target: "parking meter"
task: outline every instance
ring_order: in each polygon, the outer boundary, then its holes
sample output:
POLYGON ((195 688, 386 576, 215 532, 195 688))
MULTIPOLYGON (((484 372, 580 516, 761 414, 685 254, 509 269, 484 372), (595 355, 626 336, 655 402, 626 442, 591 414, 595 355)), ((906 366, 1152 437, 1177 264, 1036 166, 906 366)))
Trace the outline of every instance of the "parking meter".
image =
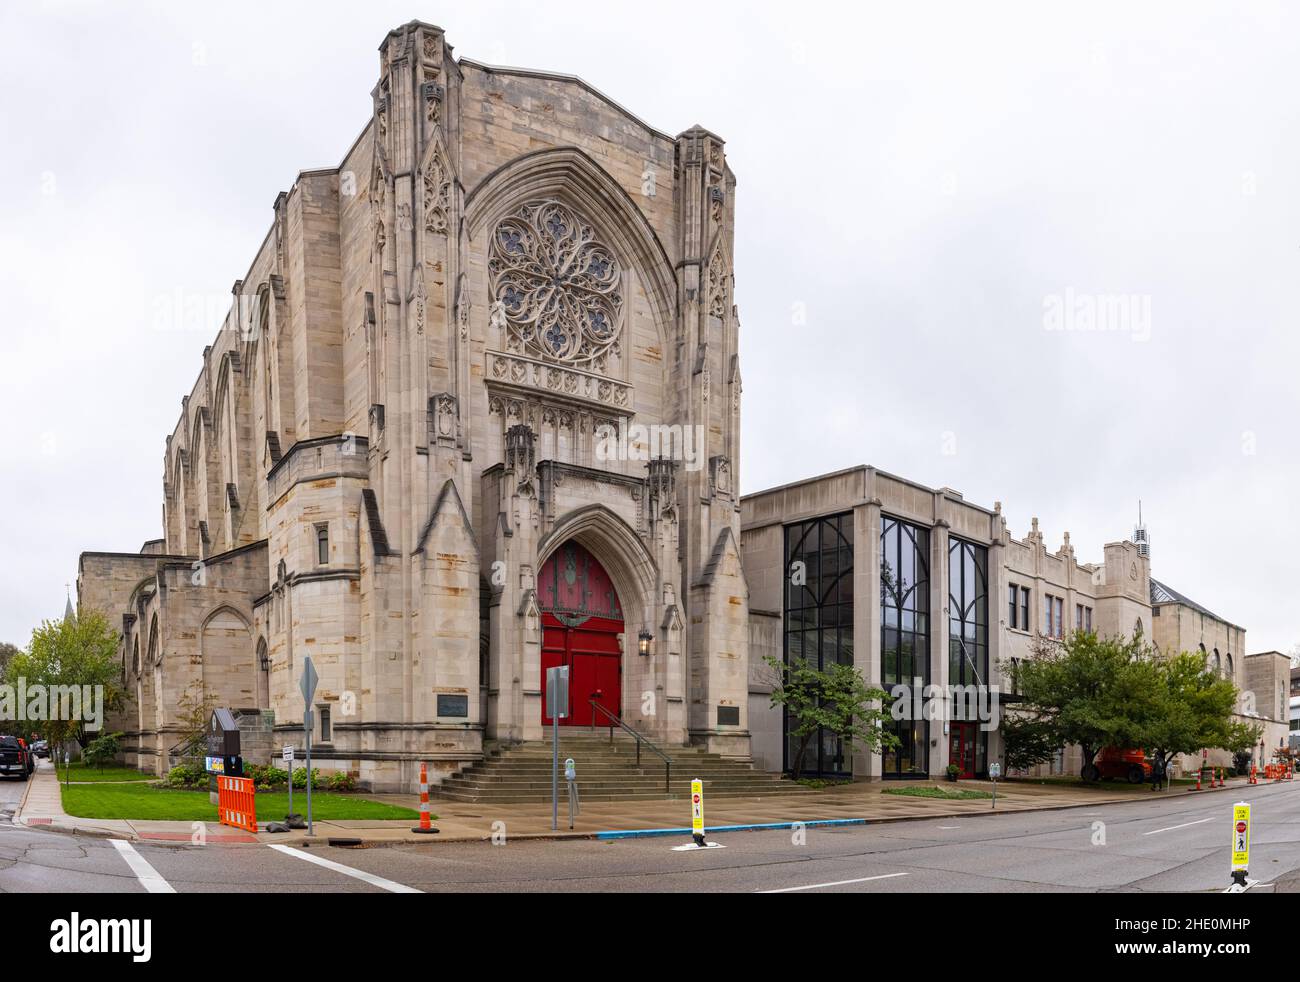
POLYGON ((567 758, 564 764, 565 776, 568 792, 569 816, 569 825, 571 830, 574 826, 574 816, 580 812, 580 805, 576 780, 576 765, 573 758, 567 758))

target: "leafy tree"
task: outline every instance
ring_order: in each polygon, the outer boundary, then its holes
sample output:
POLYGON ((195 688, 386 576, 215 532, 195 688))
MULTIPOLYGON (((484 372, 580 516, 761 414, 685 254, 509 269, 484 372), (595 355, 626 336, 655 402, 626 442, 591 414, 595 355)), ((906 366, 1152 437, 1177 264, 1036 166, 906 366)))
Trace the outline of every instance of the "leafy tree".
MULTIPOLYGON (((118 635, 101 612, 83 609, 78 617, 44 622, 34 630, 28 648, 11 657, 5 670, 6 681, 15 685, 20 678, 25 679, 28 690, 39 683, 51 694, 64 687, 91 687, 91 691, 102 690, 104 714, 122 707, 124 697, 117 658, 118 635)), ((74 739, 83 749, 97 734, 97 730, 86 728, 93 721, 84 707, 78 719, 50 719, 42 722, 40 728, 52 743, 65 743, 74 739)))
POLYGON ((808 748, 815 735, 823 729, 839 737, 850 750, 859 746, 871 751, 895 748, 899 742, 895 735, 882 729, 881 724, 889 718, 890 696, 881 689, 868 686, 857 669, 850 664, 831 663, 821 670, 804 658, 796 657, 787 662, 770 655, 763 658, 774 678, 770 704, 784 706, 788 715, 790 731, 798 740, 791 767, 793 779, 799 780, 808 748))
POLYGON ((89 766, 93 766, 102 771, 105 764, 113 762, 120 751, 119 738, 122 734, 117 733, 103 735, 91 741, 86 747, 82 755, 83 762, 89 766))
POLYGON ((1167 773, 1173 757, 1179 754, 1195 754, 1206 748, 1220 748, 1233 752, 1252 745, 1258 737, 1258 728, 1233 718, 1239 693, 1230 681, 1207 669, 1202 656, 1185 652, 1171 657, 1153 660, 1159 675, 1160 686, 1146 728, 1146 745, 1153 747, 1159 773, 1167 773))
POLYGON ((1024 699, 1030 722, 1011 722, 1008 746, 1033 764, 1047 745, 1079 744, 1083 753, 1083 777, 1096 779, 1095 756, 1102 747, 1153 748, 1156 774, 1166 774, 1173 757, 1216 747, 1235 753, 1256 745, 1260 728, 1233 715, 1239 694, 1231 682, 1205 667, 1202 656, 1185 653, 1164 657, 1139 636, 1131 639, 1102 638, 1079 631, 1060 644, 1040 643, 1032 658, 1013 666, 1009 673, 1024 699))
POLYGON ((1004 711, 998 727, 1003 740, 1004 756, 1008 770, 1025 770, 1051 760, 1062 746, 1052 723, 1036 714, 1013 711, 1004 711))
POLYGON ((185 755, 199 755, 203 753, 209 721, 219 702, 218 697, 204 686, 203 681, 197 680, 188 685, 177 700, 178 721, 182 736, 181 745, 186 748, 185 755))
POLYGON ((1154 714, 1153 701, 1158 693, 1158 675, 1149 658, 1151 650, 1143 638, 1101 638, 1090 632, 1075 632, 1061 642, 1041 638, 1030 657, 1012 665, 1007 672, 1024 703, 1018 708, 1035 721, 1031 732, 1037 747, 1049 742, 1056 748, 1076 743, 1082 750, 1082 776, 1090 779, 1096 776, 1094 758, 1104 746, 1137 747, 1144 745, 1145 727, 1154 714))

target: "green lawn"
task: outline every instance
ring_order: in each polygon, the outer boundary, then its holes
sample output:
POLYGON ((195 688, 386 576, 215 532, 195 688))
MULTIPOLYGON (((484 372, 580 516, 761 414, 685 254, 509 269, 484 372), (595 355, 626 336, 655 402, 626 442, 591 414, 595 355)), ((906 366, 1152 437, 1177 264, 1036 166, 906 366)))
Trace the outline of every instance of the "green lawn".
MULTIPOLYGON (((177 820, 217 822, 217 807, 210 803, 208 791, 157 789, 145 784, 129 785, 74 785, 61 789, 64 811, 75 817, 98 819, 177 820)), ((323 820, 396 820, 418 819, 420 813, 409 808, 394 806, 350 795, 314 792, 312 796, 313 818, 323 820)), ((284 793, 257 792, 255 805, 259 822, 282 820, 288 811, 288 796, 284 793)), ((294 808, 301 813, 305 810, 306 793, 295 791, 294 808)))
POLYGON ((992 793, 979 790, 955 788, 951 789, 933 786, 910 786, 883 789, 882 794, 945 800, 967 800, 988 799, 992 798, 992 793))
POLYGON ((98 782, 143 781, 157 780, 156 775, 146 774, 134 769, 115 765, 105 766, 102 770, 79 763, 74 763, 67 769, 61 764, 57 766, 58 777, 61 782, 69 779, 73 782, 98 782))

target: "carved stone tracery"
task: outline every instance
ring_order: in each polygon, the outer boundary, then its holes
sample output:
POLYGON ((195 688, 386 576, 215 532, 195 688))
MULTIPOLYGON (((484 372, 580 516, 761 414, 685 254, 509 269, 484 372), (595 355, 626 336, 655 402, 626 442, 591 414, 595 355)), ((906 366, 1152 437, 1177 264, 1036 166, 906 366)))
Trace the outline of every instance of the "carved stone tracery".
POLYGON ((572 363, 602 363, 608 351, 617 349, 623 322, 622 270, 612 251, 597 239, 595 229, 559 200, 545 199, 527 203, 499 223, 493 237, 489 265, 494 312, 503 316, 507 327, 507 344, 513 352, 534 351, 549 359, 572 363))
POLYGON ((448 230, 448 215, 450 208, 450 177, 444 160, 439 148, 435 148, 426 165, 423 177, 424 190, 423 203, 423 211, 426 231, 435 234, 446 234, 448 230))

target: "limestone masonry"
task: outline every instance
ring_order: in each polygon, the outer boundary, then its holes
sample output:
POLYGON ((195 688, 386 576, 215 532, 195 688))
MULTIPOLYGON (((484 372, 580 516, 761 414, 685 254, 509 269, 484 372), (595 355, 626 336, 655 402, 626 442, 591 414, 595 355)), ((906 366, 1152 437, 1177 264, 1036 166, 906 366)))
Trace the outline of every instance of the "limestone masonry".
POLYGON ((653 129, 575 77, 491 67, 454 56, 439 27, 412 21, 383 39, 372 116, 338 168, 305 172, 275 201, 273 226, 245 276, 234 284, 231 310, 183 407, 163 460, 163 536, 136 555, 83 554, 78 577, 79 601, 121 618, 125 682, 135 701, 115 727, 127 733, 128 760, 162 771, 178 752, 178 701, 201 684, 227 706, 272 718, 277 742, 301 741, 301 659, 310 655, 320 675, 314 752, 324 769, 350 770, 372 789, 411 788, 421 759, 442 775, 482 756, 483 741, 540 738, 545 665, 571 665, 575 720, 590 721, 595 702, 658 741, 702 743, 729 756, 748 757, 747 594, 738 549, 739 364, 732 270, 734 182, 721 138, 697 126, 673 137, 653 129))

